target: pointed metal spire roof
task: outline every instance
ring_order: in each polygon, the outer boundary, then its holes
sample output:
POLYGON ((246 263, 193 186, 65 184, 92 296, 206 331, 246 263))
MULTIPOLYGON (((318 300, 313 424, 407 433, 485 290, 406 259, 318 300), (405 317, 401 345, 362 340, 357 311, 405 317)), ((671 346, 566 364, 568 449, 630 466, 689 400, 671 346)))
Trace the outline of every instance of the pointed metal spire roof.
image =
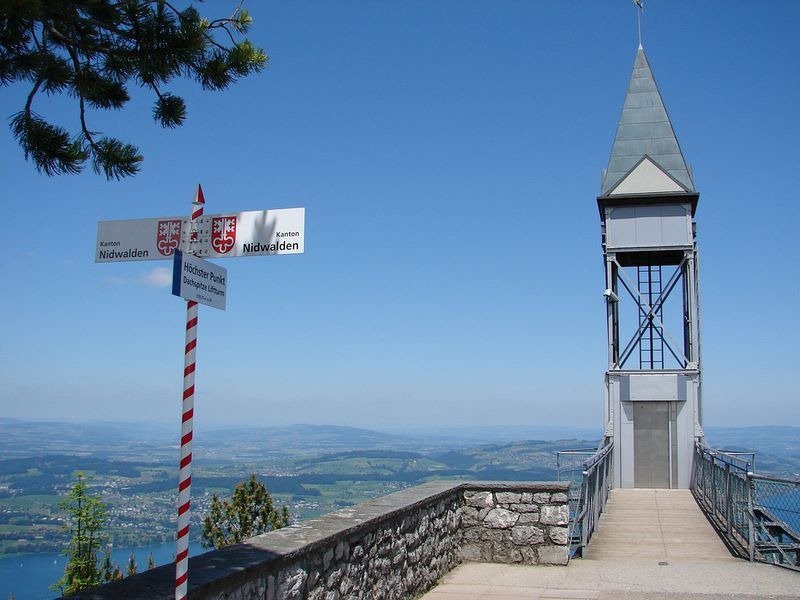
POLYGON ((660 94, 641 44, 638 49, 627 93, 612 149, 610 160, 602 181, 601 196, 607 195, 640 161, 646 155, 681 185, 688 193, 696 191, 660 94))

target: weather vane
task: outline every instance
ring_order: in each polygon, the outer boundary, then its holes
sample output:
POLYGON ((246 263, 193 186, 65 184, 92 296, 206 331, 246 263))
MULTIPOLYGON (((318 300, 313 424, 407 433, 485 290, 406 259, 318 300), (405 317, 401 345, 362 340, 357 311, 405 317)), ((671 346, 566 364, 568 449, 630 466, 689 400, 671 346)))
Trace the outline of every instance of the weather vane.
POLYGON ((638 40, 639 38, 639 48, 642 48, 641 18, 644 9, 643 4, 643 0, 633 0, 633 3, 637 10, 638 40))

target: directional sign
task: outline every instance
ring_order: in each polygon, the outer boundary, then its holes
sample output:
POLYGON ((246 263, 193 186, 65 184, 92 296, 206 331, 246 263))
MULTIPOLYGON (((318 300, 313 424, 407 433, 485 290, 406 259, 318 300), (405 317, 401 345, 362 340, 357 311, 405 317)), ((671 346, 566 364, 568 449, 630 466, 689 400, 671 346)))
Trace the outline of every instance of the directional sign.
POLYGON ((99 222, 95 262, 110 262, 172 259, 176 250, 190 251, 197 256, 211 258, 290 254, 300 254, 304 252, 304 240, 305 208, 290 208, 201 216, 191 226, 189 219, 177 217, 99 222))
POLYGON ((181 245, 184 219, 180 217, 173 218, 107 221, 98 222, 98 229, 96 253, 96 262, 109 262, 166 259, 172 259, 175 250, 181 245))
POLYGON ((189 512, 191 493, 192 454, 198 315, 199 303, 224 310, 226 305, 227 270, 201 258, 218 258, 283 254, 300 254, 304 252, 305 208, 263 210, 204 216, 205 199, 200 185, 193 200, 189 219, 178 217, 98 222, 96 262, 110 262, 173 259, 173 294, 186 299, 186 308, 180 453, 177 506, 178 510, 175 563, 175 600, 186 600, 189 572, 188 545, 190 527, 189 512))
POLYGON ((210 262, 176 250, 174 254, 172 294, 177 296, 219 309, 226 310, 226 292, 227 270, 210 262))

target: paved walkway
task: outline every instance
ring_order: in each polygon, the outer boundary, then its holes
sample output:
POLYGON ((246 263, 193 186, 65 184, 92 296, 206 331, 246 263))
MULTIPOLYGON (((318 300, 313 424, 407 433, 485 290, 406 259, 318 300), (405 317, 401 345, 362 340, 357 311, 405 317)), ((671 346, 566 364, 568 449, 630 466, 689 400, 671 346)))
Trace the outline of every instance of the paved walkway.
POLYGON ((715 562, 736 564, 741 561, 731 555, 703 514, 689 490, 616 489, 611 492, 606 508, 588 548, 587 559, 604 561, 624 559, 667 561, 676 559, 692 561, 715 562))
POLYGON ((570 599, 590 600, 779 600, 800 599, 800 573, 769 565, 748 562, 732 557, 700 511, 689 491, 625 489, 612 491, 604 514, 589 546, 586 558, 572 560, 567 567, 558 567, 465 563, 444 577, 439 585, 423 596, 422 600, 538 600, 570 599))

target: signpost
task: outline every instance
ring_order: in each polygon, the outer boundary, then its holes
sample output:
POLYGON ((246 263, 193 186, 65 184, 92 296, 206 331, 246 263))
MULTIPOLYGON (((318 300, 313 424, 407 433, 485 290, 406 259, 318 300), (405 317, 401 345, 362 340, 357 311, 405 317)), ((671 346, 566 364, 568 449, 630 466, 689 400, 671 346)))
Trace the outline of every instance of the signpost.
POLYGON ((182 600, 188 596, 188 548, 194 402, 198 313, 198 303, 225 310, 227 294, 227 270, 204 259, 267 255, 300 254, 304 252, 305 208, 278 209, 203 216, 205 200, 199 184, 189 219, 174 217, 98 222, 98 229, 95 262, 110 262, 173 259, 173 294, 185 298, 187 304, 183 394, 182 398, 181 443, 178 482, 175 599, 182 600))
POLYGON ((226 292, 227 270, 210 262, 176 250, 174 258, 172 289, 173 295, 177 296, 219 309, 225 310, 226 300, 226 292))
POLYGON ((175 250, 181 249, 202 258, 222 258, 265 255, 300 254, 304 253, 304 208, 288 208, 205 216, 201 215, 193 221, 180 217, 111 221, 98 222, 98 229, 95 262, 108 262, 173 259, 175 250))

